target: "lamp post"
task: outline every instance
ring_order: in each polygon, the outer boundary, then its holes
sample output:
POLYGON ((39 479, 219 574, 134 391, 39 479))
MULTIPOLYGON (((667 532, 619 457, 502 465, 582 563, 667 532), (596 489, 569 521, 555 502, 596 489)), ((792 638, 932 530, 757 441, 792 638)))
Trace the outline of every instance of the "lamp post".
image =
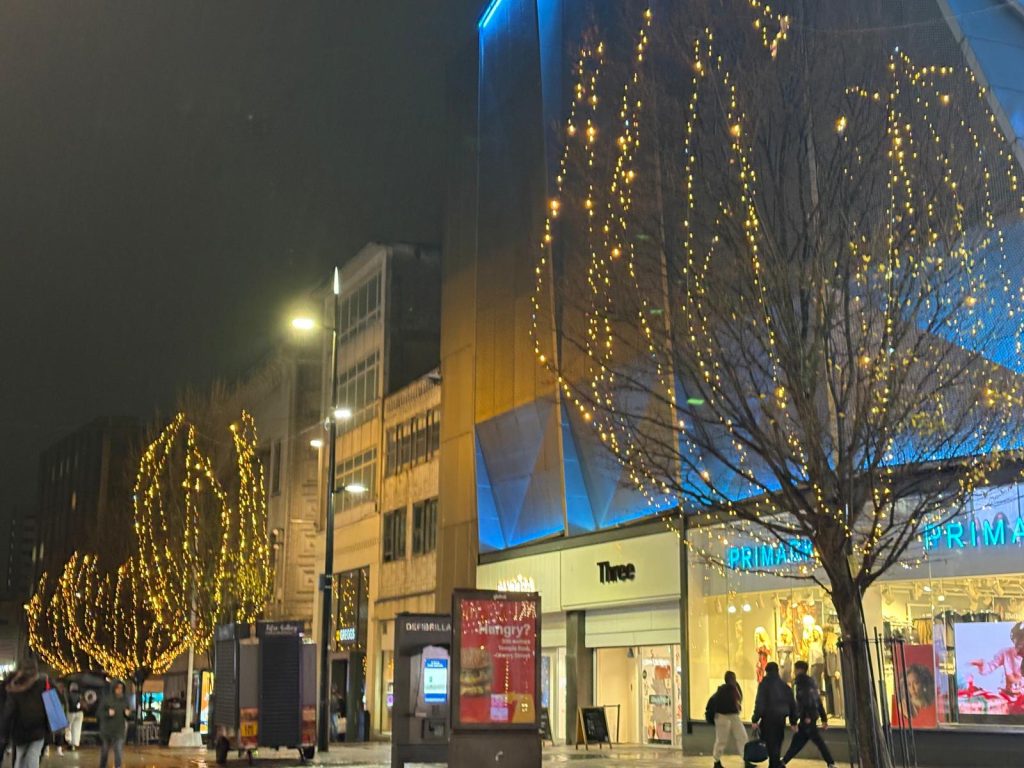
MULTIPOLYGON (((317 747, 320 752, 329 752, 330 720, 330 672, 329 667, 331 636, 335 503, 336 490, 335 480, 337 424, 338 418, 344 418, 346 409, 338 408, 336 403, 338 379, 339 337, 340 317, 340 275, 336 266, 333 275, 333 321, 331 326, 330 391, 326 424, 328 431, 328 455, 324 569, 319 584, 322 593, 319 659, 319 675, 318 730, 317 747)), ((316 322, 310 318, 298 317, 292 320, 292 326, 301 331, 316 329, 316 322)), ((317 438, 310 442, 316 449, 323 445, 317 438)))
POLYGON ((340 276, 336 266, 333 275, 333 321, 331 331, 331 377, 328 425, 328 473, 327 488, 324 574, 321 586, 323 592, 322 597, 320 644, 320 691, 318 733, 318 749, 322 752, 329 751, 330 719, 330 685, 329 652, 331 637, 331 626, 333 587, 333 561, 335 506, 335 479, 337 424, 336 409, 339 329, 340 319, 340 276))

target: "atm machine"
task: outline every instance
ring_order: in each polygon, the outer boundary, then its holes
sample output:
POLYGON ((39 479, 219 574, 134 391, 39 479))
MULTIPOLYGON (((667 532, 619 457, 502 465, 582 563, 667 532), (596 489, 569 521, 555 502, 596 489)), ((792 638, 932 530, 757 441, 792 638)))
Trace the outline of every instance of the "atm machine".
POLYGON ((450 658, 452 623, 450 615, 401 613, 396 617, 394 699, 392 729, 392 768, 403 768, 408 763, 447 763, 448 741, 450 733, 450 697, 451 689, 450 658))

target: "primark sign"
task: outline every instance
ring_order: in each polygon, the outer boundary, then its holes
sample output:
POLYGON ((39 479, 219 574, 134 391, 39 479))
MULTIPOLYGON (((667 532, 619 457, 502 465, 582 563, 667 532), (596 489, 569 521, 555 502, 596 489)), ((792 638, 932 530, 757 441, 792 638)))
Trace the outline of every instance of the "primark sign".
POLYGON ((967 521, 955 520, 939 525, 929 525, 925 527, 922 537, 925 552, 940 550, 983 549, 1024 545, 1024 518, 1018 517, 1013 523, 1005 515, 998 515, 990 520, 973 518, 967 521))
POLYGON ((728 546, 725 553, 725 564, 727 569, 737 571, 756 571, 780 568, 784 566, 808 564, 814 560, 813 546, 810 540, 805 538, 795 538, 784 542, 780 542, 728 546))

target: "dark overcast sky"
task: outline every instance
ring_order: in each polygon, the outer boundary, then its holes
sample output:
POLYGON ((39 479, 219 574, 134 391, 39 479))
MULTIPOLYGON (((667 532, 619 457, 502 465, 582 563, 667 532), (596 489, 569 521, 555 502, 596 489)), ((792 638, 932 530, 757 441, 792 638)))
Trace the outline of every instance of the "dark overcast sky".
POLYGON ((0 15, 0 504, 34 505, 36 466, 40 449, 98 415, 151 415, 185 385, 203 386, 216 376, 228 376, 257 355, 277 329, 287 302, 370 239, 440 239, 445 67, 454 49, 471 42, 480 0, 235 0, 122 0, 2 0, 0 15))

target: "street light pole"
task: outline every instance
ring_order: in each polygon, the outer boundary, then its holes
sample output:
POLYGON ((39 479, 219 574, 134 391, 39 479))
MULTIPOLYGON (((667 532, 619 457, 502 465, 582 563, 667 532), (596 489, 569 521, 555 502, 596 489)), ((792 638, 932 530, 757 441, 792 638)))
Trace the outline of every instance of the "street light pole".
POLYGON ((331 339, 331 373, 330 396, 328 402, 328 464, 324 572, 321 584, 322 593, 322 607, 320 641, 320 691, 318 733, 318 748, 320 752, 329 752, 330 720, 330 675, 329 662, 330 656, 333 583, 333 564, 335 501, 336 492, 335 479, 337 424, 336 409, 338 370, 340 315, 340 276, 336 266, 333 277, 333 319, 331 339))

